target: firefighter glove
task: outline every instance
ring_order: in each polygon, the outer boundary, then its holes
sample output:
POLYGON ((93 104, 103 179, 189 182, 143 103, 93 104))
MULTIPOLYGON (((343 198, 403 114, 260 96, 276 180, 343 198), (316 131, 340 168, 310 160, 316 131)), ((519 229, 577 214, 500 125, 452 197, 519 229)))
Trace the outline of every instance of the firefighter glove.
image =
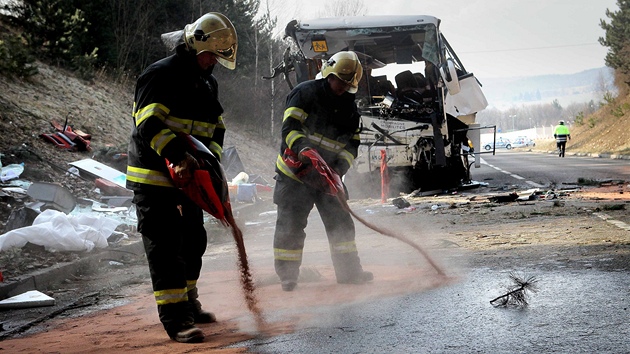
POLYGON ((307 151, 311 149, 310 147, 306 147, 302 149, 301 149, 299 153, 298 154, 298 158, 303 164, 307 165, 311 163, 311 162, 310 158, 304 155, 303 152, 307 151))
POLYGON ((195 170, 199 168, 199 163, 190 153, 186 152, 184 157, 178 164, 174 165, 174 171, 177 176, 182 179, 188 179, 192 177, 195 170))

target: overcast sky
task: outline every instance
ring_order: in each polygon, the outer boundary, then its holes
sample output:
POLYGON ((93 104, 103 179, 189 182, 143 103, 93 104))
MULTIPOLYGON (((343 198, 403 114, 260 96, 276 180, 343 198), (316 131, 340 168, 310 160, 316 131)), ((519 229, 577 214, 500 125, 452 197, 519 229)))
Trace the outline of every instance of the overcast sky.
MULTIPOLYGON (((556 74, 573 74, 589 69, 603 67, 607 49, 598 43, 598 38, 605 35, 600 26, 600 18, 610 22, 605 13, 606 9, 617 10, 616 0, 364 0, 368 15, 430 15, 442 19, 440 28, 466 68, 480 78, 486 78, 556 74)), ((271 12, 277 16, 280 29, 292 18, 314 19, 324 13, 324 3, 331 0, 261 0, 261 7, 265 8, 268 1, 271 12)))

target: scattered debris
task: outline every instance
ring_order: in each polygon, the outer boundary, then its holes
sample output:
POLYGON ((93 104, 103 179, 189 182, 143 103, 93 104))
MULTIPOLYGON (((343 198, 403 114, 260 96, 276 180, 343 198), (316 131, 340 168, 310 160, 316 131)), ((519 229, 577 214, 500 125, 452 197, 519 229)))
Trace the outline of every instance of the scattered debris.
POLYGON ((40 137, 55 145, 56 147, 75 151, 91 151, 90 143, 91 135, 77 129, 73 129, 68 123, 69 113, 65 121, 64 126, 54 120, 51 121, 51 126, 57 131, 54 133, 44 133, 40 134, 40 137))
POLYGON ((58 184, 43 182, 33 182, 27 190, 27 195, 41 203, 29 206, 32 208, 42 211, 46 209, 54 209, 68 214, 75 208, 76 204, 75 196, 66 188, 58 184))
POLYGON ((507 195, 493 196, 487 198, 492 202, 497 203, 503 203, 512 202, 516 201, 519 197, 520 196, 516 193, 514 192, 507 195))
POLYGON ((505 307, 509 306, 524 307, 528 305, 527 296, 527 291, 537 292, 537 284, 538 280, 533 276, 527 277, 525 279, 511 272, 509 276, 514 284, 507 289, 507 293, 496 298, 490 301, 491 304, 496 307, 505 307))
POLYGON ((5 233, 13 230, 32 225, 33 222, 39 213, 39 212, 31 208, 27 207, 20 207, 12 211, 8 218, 3 232, 5 233))
POLYGON ((625 204, 605 204, 602 206, 602 210, 608 210, 606 211, 617 210, 625 210, 625 204))
POLYGON ((111 218, 84 214, 75 216, 66 214, 49 208, 37 216, 31 226, 24 227, 10 231, 0 236, 0 251, 4 251, 15 247, 22 248, 28 243, 43 246, 49 251, 90 251, 94 248, 104 248, 108 246, 107 239, 121 222, 111 218))
POLYGON ((95 187, 98 188, 101 193, 107 196, 120 196, 133 197, 133 191, 111 181, 107 180, 103 178, 95 178, 95 187))
POLYGON ((410 203, 405 199, 401 197, 400 197, 392 200, 392 204, 398 208, 399 209, 403 209, 409 207, 410 207, 410 203))
POLYGON ((5 166, 1 167, 0 172, 0 181, 3 183, 13 179, 17 179, 22 173, 24 170, 24 163, 19 163, 21 164, 12 164, 5 166))
POLYGON ((91 176, 95 179, 100 177, 106 180, 114 183, 124 188, 126 187, 126 174, 113 168, 109 166, 92 159, 83 159, 83 160, 72 162, 69 164, 75 167, 91 176))
POLYGON ((55 305, 55 299, 39 291, 35 290, 32 290, 0 301, 0 309, 15 309, 36 307, 47 306, 51 306, 55 305))

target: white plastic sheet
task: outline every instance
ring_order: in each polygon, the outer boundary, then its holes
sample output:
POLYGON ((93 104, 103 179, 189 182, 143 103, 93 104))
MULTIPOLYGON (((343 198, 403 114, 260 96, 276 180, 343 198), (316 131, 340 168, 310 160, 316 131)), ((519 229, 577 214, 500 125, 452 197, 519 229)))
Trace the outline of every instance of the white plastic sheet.
POLYGON ((107 238, 111 235, 120 223, 119 221, 108 217, 84 214, 76 215, 69 215, 49 208, 36 217, 32 226, 24 227, 10 231, 0 236, 0 252, 16 247, 21 248, 28 242, 45 247, 49 251, 90 251, 95 248, 104 248, 108 246, 107 238))

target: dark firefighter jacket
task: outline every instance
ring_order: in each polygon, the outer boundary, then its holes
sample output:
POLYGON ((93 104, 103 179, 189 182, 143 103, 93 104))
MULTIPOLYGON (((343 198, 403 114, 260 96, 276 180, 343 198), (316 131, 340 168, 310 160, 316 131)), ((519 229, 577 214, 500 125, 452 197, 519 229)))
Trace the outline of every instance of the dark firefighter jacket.
POLYGON ((360 141, 359 134, 360 116, 354 101, 355 95, 348 93, 338 96, 332 93, 326 79, 320 79, 303 82, 296 86, 287 97, 282 126, 282 142, 279 156, 276 162, 276 172, 281 173, 298 181, 300 180, 295 176, 296 171, 290 168, 283 160, 285 149, 289 148, 296 154, 305 147, 315 148, 329 166, 343 175, 347 172, 357 154, 360 141))
POLYGON ((210 72, 202 72, 198 66, 194 55, 187 52, 180 46, 175 54, 150 65, 139 77, 135 92, 133 114, 135 124, 129 148, 127 175, 127 187, 142 195, 159 195, 165 188, 174 187, 170 179, 165 159, 172 163, 176 164, 184 158, 186 147, 184 140, 177 137, 177 133, 186 133, 192 135, 203 143, 220 159, 222 151, 225 129, 222 116, 223 109, 218 100, 217 82, 210 72))

